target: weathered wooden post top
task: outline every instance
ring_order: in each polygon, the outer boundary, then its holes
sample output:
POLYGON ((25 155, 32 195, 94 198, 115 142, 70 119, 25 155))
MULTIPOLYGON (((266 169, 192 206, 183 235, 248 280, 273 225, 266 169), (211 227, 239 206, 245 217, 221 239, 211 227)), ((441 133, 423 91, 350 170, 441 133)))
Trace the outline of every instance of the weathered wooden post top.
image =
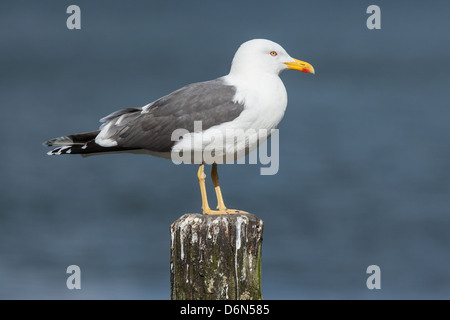
POLYGON ((204 183, 205 176, 201 165, 199 171, 199 178, 202 197, 202 207, 204 214, 193 213, 184 215, 173 223, 170 228, 171 238, 171 258, 170 262, 171 294, 171 300, 222 300, 226 299, 235 300, 250 300, 262 299, 261 286, 261 255, 263 228, 263 221, 252 214, 237 210, 228 209, 224 206, 216 172, 216 165, 212 167, 212 177, 218 200, 218 211, 211 210, 208 205, 204 183))
POLYGON ((262 299, 261 286, 261 254, 263 227, 263 221, 252 214, 221 215, 186 214, 171 225, 171 259, 170 263, 171 283, 171 299, 176 300, 207 300, 230 299, 234 300, 243 299, 262 299))

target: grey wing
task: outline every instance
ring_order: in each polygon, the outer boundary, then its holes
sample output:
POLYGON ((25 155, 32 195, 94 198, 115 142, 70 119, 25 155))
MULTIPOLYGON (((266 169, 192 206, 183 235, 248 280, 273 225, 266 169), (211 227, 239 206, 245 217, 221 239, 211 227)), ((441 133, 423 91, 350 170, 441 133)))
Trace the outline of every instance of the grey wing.
POLYGON ((236 91, 234 86, 227 85, 220 79, 192 84, 182 88, 166 96, 143 108, 130 108, 118 111, 102 119, 104 123, 101 127, 102 131, 96 142, 102 144, 102 141, 113 142, 119 147, 135 149, 145 149, 156 152, 169 152, 176 141, 171 140, 172 133, 177 129, 183 129, 194 132, 194 121, 201 121, 203 130, 224 122, 232 121, 240 115, 244 108, 242 104, 233 101, 236 91))

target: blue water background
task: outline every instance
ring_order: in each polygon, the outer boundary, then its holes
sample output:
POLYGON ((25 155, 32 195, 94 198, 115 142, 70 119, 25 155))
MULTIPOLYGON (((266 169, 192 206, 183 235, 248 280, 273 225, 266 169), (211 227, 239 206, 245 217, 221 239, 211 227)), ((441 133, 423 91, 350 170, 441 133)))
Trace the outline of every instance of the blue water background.
POLYGON ((1 1, 0 6, 0 111, 0 299, 169 299, 170 224, 185 213, 200 211, 200 198, 195 165, 174 165, 171 161, 139 155, 107 155, 83 159, 78 156, 48 157, 42 142, 52 137, 96 129, 100 118, 120 108, 142 106, 186 84, 226 75, 234 52, 242 42, 254 38, 268 38, 281 44, 293 57, 310 62, 317 70, 314 76, 288 70, 281 75, 290 97, 286 115, 280 125, 280 171, 274 176, 260 176, 260 165, 223 165, 219 169, 224 196, 228 206, 250 211, 265 221, 263 249, 262 286, 264 299, 450 299, 450 38, 449 1, 401 1, 100 1, 1 1), (66 29, 66 8, 72 3, 81 6, 81 30, 66 29), (372 3, 381 6, 381 30, 366 29, 366 8, 372 3), (74 263, 82 269, 82 290, 68 290, 66 268, 74 263), (381 290, 368 290, 366 268, 373 263, 381 268, 381 290))

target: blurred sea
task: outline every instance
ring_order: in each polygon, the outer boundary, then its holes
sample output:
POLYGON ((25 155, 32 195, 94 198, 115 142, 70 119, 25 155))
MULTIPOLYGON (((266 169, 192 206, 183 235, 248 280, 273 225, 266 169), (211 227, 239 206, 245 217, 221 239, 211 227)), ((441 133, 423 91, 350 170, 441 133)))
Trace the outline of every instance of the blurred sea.
MULTIPOLYGON (((53 137, 96 129, 100 118, 120 108, 142 106, 186 84, 215 78, 228 73, 233 54, 241 43, 252 38, 266 38, 278 42, 294 57, 312 63, 317 73, 313 76, 289 70, 281 74, 289 95, 288 111, 280 126, 280 171, 274 176, 259 176, 260 165, 223 165, 218 168, 227 205, 252 212, 265 221, 263 249, 262 286, 264 299, 450 299, 450 80, 450 2, 400 1, 305 1, 131 1, 6 1, 0 2, 0 105, 1 109, 0 144, 0 299, 169 299, 170 224, 185 213, 200 211, 200 195, 194 165, 175 166, 171 161, 145 156, 121 154, 84 158, 78 156, 48 157, 42 142, 53 137), (366 29, 366 8, 373 3, 381 6, 381 30, 366 29), (81 7, 81 30, 66 29, 66 8, 73 3, 81 7), (66 289, 66 267, 75 264, 81 267, 81 290, 66 289), (381 268, 381 290, 368 290, 366 268, 373 263, 381 268)), ((214 191, 209 183, 211 199, 214 191)))

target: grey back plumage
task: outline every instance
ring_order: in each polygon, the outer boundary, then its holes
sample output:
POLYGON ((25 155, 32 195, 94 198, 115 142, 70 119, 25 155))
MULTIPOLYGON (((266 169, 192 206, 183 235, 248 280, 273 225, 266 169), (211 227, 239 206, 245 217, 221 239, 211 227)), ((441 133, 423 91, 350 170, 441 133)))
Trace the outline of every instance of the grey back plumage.
POLYGON ((104 123, 101 127, 107 130, 103 137, 116 141, 119 147, 130 149, 145 149, 156 152, 169 152, 174 144, 171 140, 172 133, 177 129, 185 129, 190 132, 194 132, 194 121, 201 121, 203 130, 225 122, 232 121, 240 115, 244 108, 242 104, 233 101, 236 91, 235 86, 226 85, 221 78, 214 80, 191 84, 159 99, 143 109, 139 108, 131 108, 120 110, 102 119, 104 123))

